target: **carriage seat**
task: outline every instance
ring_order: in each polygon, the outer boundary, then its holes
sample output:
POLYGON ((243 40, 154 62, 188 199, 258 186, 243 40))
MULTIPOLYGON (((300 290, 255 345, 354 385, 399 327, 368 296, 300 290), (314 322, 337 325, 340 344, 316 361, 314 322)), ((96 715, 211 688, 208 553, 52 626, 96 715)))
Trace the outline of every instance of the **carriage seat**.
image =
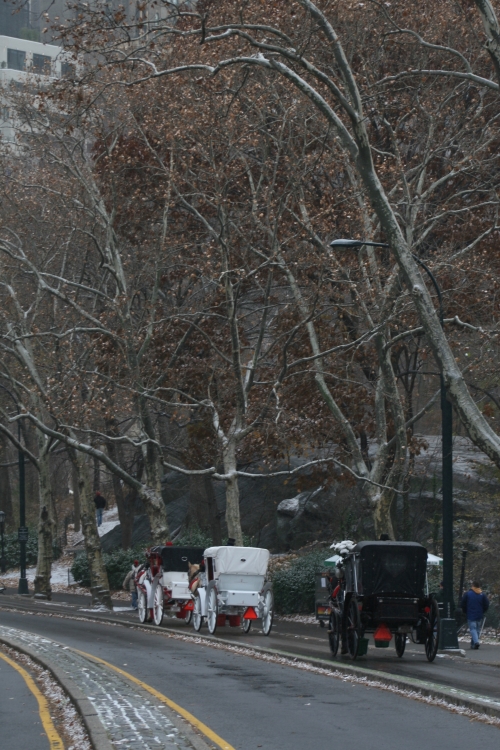
POLYGON ((188 573, 180 571, 169 571, 163 573, 162 580, 162 585, 171 591, 172 598, 177 599, 191 599, 191 593, 189 586, 188 573))

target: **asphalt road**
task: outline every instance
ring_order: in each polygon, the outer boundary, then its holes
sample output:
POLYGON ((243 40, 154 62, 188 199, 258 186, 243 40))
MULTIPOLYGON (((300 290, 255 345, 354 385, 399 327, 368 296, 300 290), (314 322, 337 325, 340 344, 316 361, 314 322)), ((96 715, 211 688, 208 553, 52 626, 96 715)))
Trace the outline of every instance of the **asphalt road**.
POLYGON ((188 710, 236 748, 246 750, 260 747, 269 750, 308 750, 339 745, 344 750, 356 750, 381 746, 386 750, 421 750, 422 746, 438 744, 458 750, 479 746, 484 750, 499 750, 500 729, 480 723, 473 723, 459 715, 384 691, 351 684, 335 678, 314 674, 197 644, 166 638, 159 634, 124 628, 103 623, 94 623, 0 611, 0 623, 36 633, 103 658, 151 685, 188 710))
POLYGON ((21 675, 6 662, 0 659, 0 747, 4 750, 48 750, 49 744, 38 711, 38 702, 21 675))
MULTIPOLYGON (((427 662, 423 647, 408 642, 403 659, 398 659, 392 642, 388 649, 376 649, 371 639, 367 656, 357 659, 355 664, 365 668, 378 670, 403 677, 421 679, 453 688, 460 688, 481 695, 500 700, 500 645, 483 645, 479 651, 468 650, 468 643, 461 644, 466 650, 466 657, 438 655, 434 663, 427 662)), ((240 628, 223 627, 218 629, 216 635, 240 645, 244 643, 288 652, 298 656, 314 657, 331 660, 326 629, 322 629, 316 624, 306 624, 277 620, 269 637, 264 637, 258 626, 245 635, 240 628)), ((90 597, 67 594, 55 594, 52 602, 37 602, 23 597, 13 596, 9 594, 0 597, 0 607, 10 605, 31 610, 106 619, 108 614, 81 612, 81 608, 90 608, 90 597)), ((164 626, 183 632, 193 633, 193 628, 174 618, 164 618, 164 626)), ((112 616, 138 625, 137 612, 118 612, 112 616)), ((338 655, 336 661, 352 664, 350 658, 338 655)), ((200 635, 208 634, 208 630, 204 624, 200 635)), ((128 602, 116 602, 124 608, 128 602)))

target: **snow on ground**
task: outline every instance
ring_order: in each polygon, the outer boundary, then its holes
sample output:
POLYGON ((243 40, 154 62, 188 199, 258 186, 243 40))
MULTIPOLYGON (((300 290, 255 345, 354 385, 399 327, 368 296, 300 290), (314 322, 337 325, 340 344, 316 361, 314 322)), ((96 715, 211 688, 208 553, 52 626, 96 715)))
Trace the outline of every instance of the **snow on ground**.
MULTIPOLYGON (((70 593, 82 595, 90 595, 89 589, 81 587, 75 584, 70 572, 73 561, 73 557, 67 556, 53 563, 51 575, 51 587, 53 592, 62 593, 70 593)), ((11 588, 17 585, 20 573, 19 569, 14 569, 0 575, 0 586, 5 586, 11 588)), ((36 566, 26 568, 26 575, 31 591, 33 588, 33 584, 36 573, 36 566)), ((130 601, 130 592, 119 591, 117 592, 112 592, 112 598, 125 601, 130 601)))
MULTIPOLYGON (((103 523, 98 528, 98 533, 100 537, 106 534, 120 523, 118 516, 118 509, 115 507, 103 512, 103 523)), ((83 534, 81 531, 76 533, 74 531, 71 536, 71 541, 68 540, 69 544, 68 546, 75 546, 83 541, 83 534)))
POLYGON ((293 615, 276 616, 276 619, 286 622, 296 622, 304 624, 319 624, 319 622, 314 615, 301 615, 297 614, 293 615))
MULTIPOLYGON (((71 580, 68 576, 71 565, 57 561, 52 564, 51 584, 61 584, 67 587, 71 580)), ((12 582, 19 578, 19 569, 15 570, 12 570, 6 573, 2 574, 0 580, 7 582, 12 586, 12 582)), ((26 568, 26 576, 29 583, 33 583, 36 573, 36 567, 37 566, 26 568)))

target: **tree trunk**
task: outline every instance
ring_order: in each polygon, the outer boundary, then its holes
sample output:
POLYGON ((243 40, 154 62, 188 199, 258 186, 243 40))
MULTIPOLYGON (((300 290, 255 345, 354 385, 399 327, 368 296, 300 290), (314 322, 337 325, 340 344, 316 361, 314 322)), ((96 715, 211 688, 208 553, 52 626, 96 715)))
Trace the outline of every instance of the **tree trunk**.
POLYGON ((143 503, 150 522, 152 540, 156 545, 164 544, 170 540, 170 533, 167 518, 165 504, 161 492, 148 486, 143 486, 141 490, 138 494, 143 503))
POLYGON ((93 459, 93 491, 94 493, 100 490, 100 466, 99 461, 95 456, 93 459))
POLYGON ((121 530, 121 544, 123 549, 128 549, 132 546, 134 522, 134 508, 137 497, 137 491, 131 490, 125 495, 123 492, 123 488, 120 484, 121 493, 121 497, 115 493, 121 530))
POLYGON ((205 530, 209 530, 213 545, 218 546, 222 544, 222 534, 219 514, 216 501, 212 478, 208 475, 192 475, 189 479, 189 502, 188 519, 195 524, 201 529, 205 530))
POLYGON ((228 537, 234 539, 237 546, 243 546, 243 539, 241 525, 239 503, 239 491, 236 458, 236 444, 233 437, 229 437, 223 449, 223 457, 224 473, 230 476, 225 480, 226 486, 226 520, 228 532, 228 537))
MULTIPOLYGON (((132 542, 134 508, 136 493, 132 491, 125 495, 124 490, 123 483, 117 475, 113 473, 112 478, 114 496, 116 501, 121 531, 121 543, 123 549, 130 549, 132 542)), ((118 465, 123 466, 123 460, 119 446, 114 442, 109 442, 106 446, 107 453, 112 461, 118 465)), ((111 437, 115 437, 119 434, 114 422, 114 420, 107 420, 106 425, 106 432, 111 437)))
MULTIPOLYGON (((0 510, 5 512, 5 520, 6 528, 14 524, 14 518, 10 480, 9 468, 6 464, 5 466, 0 466, 0 510)), ((8 452, 6 449, 7 443, 4 437, 0 433, 0 461, 3 463, 8 463, 8 452)))
POLYGON ((56 530, 54 497, 51 484, 50 457, 47 451, 47 439, 42 433, 38 433, 39 455, 39 469, 38 473, 39 495, 39 502, 40 508, 38 526, 38 550, 36 575, 34 581, 34 588, 35 594, 43 595, 51 600, 51 568, 53 560, 53 546, 56 530))
POLYGON ((120 521, 121 539, 121 545, 123 549, 129 549, 132 545, 132 541, 134 514, 134 506, 137 493, 131 490, 125 495, 123 484, 116 475, 112 475, 113 488, 115 500, 117 505, 118 515, 120 521))
MULTIPOLYGON (((26 511, 28 516, 38 514, 39 509, 39 505, 38 501, 39 497, 38 471, 31 461, 25 459, 25 487, 26 511)), ((31 453, 36 455, 37 450, 35 434, 35 430, 31 424, 27 423, 27 420, 21 420, 21 431, 24 439, 25 445, 31 453)))
POLYGON ((205 474, 203 478, 205 489, 205 493, 207 500, 207 508, 212 542, 214 546, 218 546, 222 544, 221 517, 217 505, 212 478, 205 474))
POLYGON ((474 0, 476 6, 479 12, 487 38, 485 46, 490 56, 495 69, 497 79, 500 83, 500 30, 498 20, 495 12, 490 0, 474 0))
POLYGON ((205 493, 205 484, 203 475, 190 475, 189 480, 188 507, 187 521, 188 519, 188 525, 193 525, 201 529, 207 529, 209 524, 207 508, 207 499, 205 493))
POLYGON ((387 534, 391 540, 395 539, 392 521, 391 508, 395 493, 391 490, 377 490, 371 498, 373 510, 373 518, 375 526, 375 530, 376 538, 379 539, 381 534, 387 534))
MULTIPOLYGON (((165 505, 161 491, 162 466, 157 446, 150 441, 144 446, 142 451, 147 482, 147 486, 143 486, 139 492, 139 496, 143 502, 150 522, 153 541, 157 544, 164 544, 170 540, 170 534, 165 505)), ((149 408, 144 398, 140 397, 139 404, 144 436, 156 441, 156 436, 149 408)))
POLYGON ((84 457, 81 453, 71 450, 70 455, 76 470, 78 482, 80 500, 82 529, 90 573, 92 598, 94 602, 98 602, 111 609, 112 609, 107 572, 104 564, 99 536, 90 474, 84 457))
POLYGON ((79 532, 81 528, 81 521, 80 517, 81 513, 80 504, 80 499, 78 481, 78 477, 75 465, 71 462, 71 473, 72 481, 73 497, 74 519, 74 531, 79 532))

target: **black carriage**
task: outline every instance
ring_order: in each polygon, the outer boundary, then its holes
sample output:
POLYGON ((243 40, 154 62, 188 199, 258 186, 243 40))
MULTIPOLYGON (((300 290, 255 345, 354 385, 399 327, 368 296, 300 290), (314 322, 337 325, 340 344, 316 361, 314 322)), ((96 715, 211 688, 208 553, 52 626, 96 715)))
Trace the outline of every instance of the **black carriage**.
POLYGON ((407 637, 411 637, 414 642, 424 644, 427 660, 434 661, 438 649, 440 621, 438 604, 435 598, 426 592, 427 550, 419 543, 380 541, 358 543, 343 561, 341 571, 343 575, 342 584, 331 597, 331 611, 329 625, 329 638, 331 651, 335 657, 341 642, 343 653, 348 653, 353 659, 366 653, 368 641, 364 634, 372 633, 377 648, 388 647, 394 636, 397 657, 403 657, 407 637))

